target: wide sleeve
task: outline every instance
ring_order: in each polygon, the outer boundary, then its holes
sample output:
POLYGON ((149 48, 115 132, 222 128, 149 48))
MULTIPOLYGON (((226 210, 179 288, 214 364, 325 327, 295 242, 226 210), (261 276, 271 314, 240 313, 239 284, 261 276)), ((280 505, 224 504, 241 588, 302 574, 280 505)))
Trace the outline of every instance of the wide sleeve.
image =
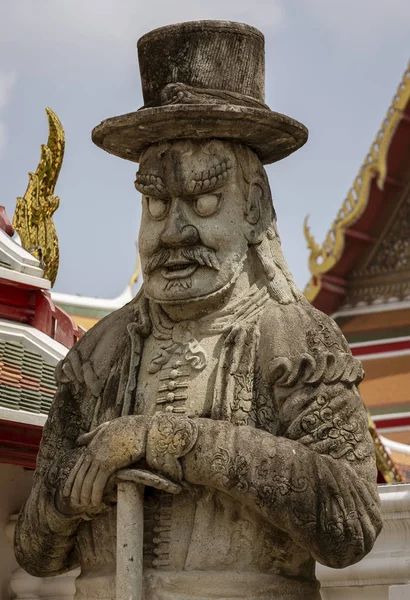
POLYGON ((20 513, 15 532, 15 552, 18 562, 26 571, 35 576, 55 575, 76 567, 78 563, 74 547, 75 543, 75 533, 81 521, 79 517, 67 516, 58 511, 56 504, 58 492, 78 458, 81 451, 75 444, 79 434, 83 432, 81 416, 77 401, 73 395, 68 384, 61 384, 53 401, 44 430, 39 452, 32 490, 20 513))
POLYGON ((367 416, 356 386, 362 376, 361 364, 352 357, 345 341, 331 322, 308 319, 301 312, 294 314, 292 321, 282 319, 282 325, 288 328, 280 339, 280 322, 274 330, 276 334, 275 347, 264 348, 273 406, 279 420, 276 435, 247 426, 239 426, 209 419, 187 419, 183 427, 184 419, 169 415, 157 418, 169 423, 153 429, 148 439, 147 457, 154 467, 167 471, 170 476, 182 476, 190 483, 219 489, 263 515, 269 523, 287 532, 297 544, 308 550, 317 561, 330 567, 341 568, 359 561, 370 551, 381 528, 380 502, 377 490, 374 448, 368 429, 367 416), (169 456, 173 452, 183 470, 171 472, 169 456))

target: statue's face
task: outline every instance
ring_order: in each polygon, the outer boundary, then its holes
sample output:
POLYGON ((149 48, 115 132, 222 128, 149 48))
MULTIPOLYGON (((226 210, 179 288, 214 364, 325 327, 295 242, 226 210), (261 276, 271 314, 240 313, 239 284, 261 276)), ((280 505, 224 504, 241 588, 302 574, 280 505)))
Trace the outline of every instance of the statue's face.
POLYGON ((205 143, 183 140, 159 146, 150 146, 143 156, 136 181, 136 187, 142 194, 142 218, 139 237, 139 250, 146 294, 157 302, 177 302, 202 298, 226 288, 240 270, 248 248, 248 243, 245 234, 244 201, 245 187, 242 177, 238 172, 235 157, 229 145, 217 140, 205 143))

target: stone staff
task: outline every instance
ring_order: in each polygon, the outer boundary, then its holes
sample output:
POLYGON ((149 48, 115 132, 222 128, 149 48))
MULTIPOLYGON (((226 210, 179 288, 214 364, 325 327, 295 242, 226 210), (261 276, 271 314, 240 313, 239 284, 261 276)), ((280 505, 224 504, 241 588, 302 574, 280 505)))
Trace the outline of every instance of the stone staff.
POLYGON ((177 494, 183 489, 162 476, 140 469, 122 469, 116 474, 117 484, 117 543, 116 566, 116 600, 142 600, 143 570, 144 507, 144 487, 148 485, 169 493, 177 494))

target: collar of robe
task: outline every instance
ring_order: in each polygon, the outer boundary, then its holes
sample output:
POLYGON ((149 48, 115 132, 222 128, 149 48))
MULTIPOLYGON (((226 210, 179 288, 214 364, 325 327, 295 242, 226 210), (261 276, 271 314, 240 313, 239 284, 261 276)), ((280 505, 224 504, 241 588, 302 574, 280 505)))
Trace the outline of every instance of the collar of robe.
POLYGON ((203 370, 207 364, 207 354, 197 338, 213 335, 228 333, 234 324, 249 323, 256 320, 269 298, 269 294, 265 286, 259 286, 254 284, 246 295, 229 303, 221 309, 198 320, 186 320, 178 322, 172 321, 161 307, 155 303, 149 300, 149 311, 152 324, 152 333, 159 346, 159 352, 152 360, 148 367, 149 374, 155 373, 177 356, 185 360, 195 370, 203 370))

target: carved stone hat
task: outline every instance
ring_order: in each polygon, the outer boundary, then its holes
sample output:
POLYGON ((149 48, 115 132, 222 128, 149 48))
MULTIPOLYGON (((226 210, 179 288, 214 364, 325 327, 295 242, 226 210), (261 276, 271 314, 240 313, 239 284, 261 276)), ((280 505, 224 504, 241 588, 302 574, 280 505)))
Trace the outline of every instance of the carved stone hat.
POLYGON ((302 146, 307 141, 308 131, 304 125, 284 115, 272 111, 264 102, 265 67, 264 62, 264 35, 258 30, 245 24, 223 21, 198 21, 177 24, 157 29, 144 35, 137 43, 144 102, 144 106, 137 111, 105 120, 93 130, 92 137, 97 146, 119 157, 138 162, 143 148, 151 144, 165 140, 218 138, 243 143, 253 149, 265 165, 282 159, 302 146))

